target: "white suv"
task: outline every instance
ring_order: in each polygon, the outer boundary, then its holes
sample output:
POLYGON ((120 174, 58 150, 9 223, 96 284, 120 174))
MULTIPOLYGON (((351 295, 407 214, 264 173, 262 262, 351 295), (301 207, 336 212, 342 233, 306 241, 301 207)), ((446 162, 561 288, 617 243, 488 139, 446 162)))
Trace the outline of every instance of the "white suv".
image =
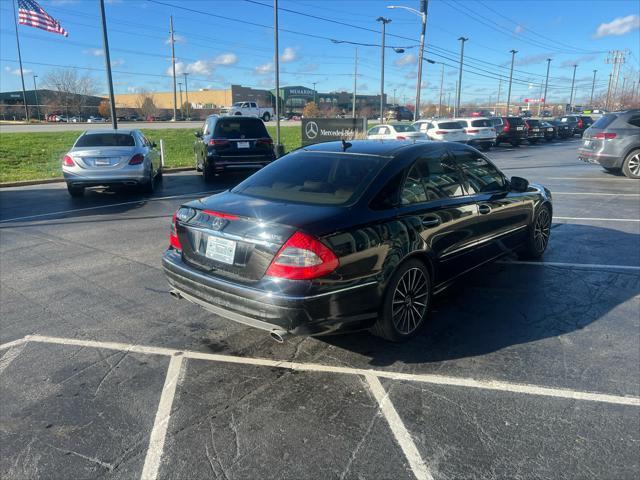
POLYGON ((439 120, 421 120, 414 123, 413 126, 421 132, 427 135, 429 139, 437 141, 466 142, 467 138, 462 124, 456 121, 449 119, 441 119, 439 120))
POLYGON ((472 117, 470 118, 457 118, 455 120, 463 125, 465 133, 467 137, 467 143, 484 151, 488 151, 495 144, 496 138, 496 131, 491 120, 487 118, 472 117))

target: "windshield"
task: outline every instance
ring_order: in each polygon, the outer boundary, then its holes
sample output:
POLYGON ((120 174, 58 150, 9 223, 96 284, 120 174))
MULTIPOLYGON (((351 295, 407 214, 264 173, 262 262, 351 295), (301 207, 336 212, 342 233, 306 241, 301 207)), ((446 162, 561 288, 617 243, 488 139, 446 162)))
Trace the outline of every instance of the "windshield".
POLYGON ((393 125, 393 127, 396 131, 397 132, 417 132, 416 128, 412 125, 409 125, 399 124, 397 125, 393 125))
POLYGON ((459 122, 440 122, 442 123, 438 123, 438 128, 443 129, 462 129, 463 125, 459 122))
POLYGON ((101 147, 105 146, 120 147, 130 147, 135 146, 135 141, 132 135, 120 133, 90 133, 83 135, 79 138, 74 146, 75 148, 80 147, 101 147))
POLYGON ((388 160, 387 157, 299 151, 287 155, 254 174, 234 188, 231 192, 265 199, 316 205, 347 205, 357 200, 388 160))
POLYGON ((244 105, 244 102, 237 102, 232 105, 235 107, 240 107, 244 105))

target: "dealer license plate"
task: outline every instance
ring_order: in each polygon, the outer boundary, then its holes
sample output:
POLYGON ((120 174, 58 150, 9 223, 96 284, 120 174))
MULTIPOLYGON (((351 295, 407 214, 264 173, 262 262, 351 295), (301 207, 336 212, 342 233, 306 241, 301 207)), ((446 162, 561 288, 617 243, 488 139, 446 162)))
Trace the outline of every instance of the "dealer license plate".
POLYGON ((237 142, 237 147, 240 148, 248 148, 250 147, 250 143, 248 142, 237 142))
POLYGON ((234 241, 219 237, 213 236, 209 236, 207 240, 207 245, 205 254, 207 258, 228 264, 233 264, 235 255, 236 242, 234 241))
POLYGON ((516 130, 520 131, 524 129, 524 127, 522 126, 518 126, 517 125, 516 130))

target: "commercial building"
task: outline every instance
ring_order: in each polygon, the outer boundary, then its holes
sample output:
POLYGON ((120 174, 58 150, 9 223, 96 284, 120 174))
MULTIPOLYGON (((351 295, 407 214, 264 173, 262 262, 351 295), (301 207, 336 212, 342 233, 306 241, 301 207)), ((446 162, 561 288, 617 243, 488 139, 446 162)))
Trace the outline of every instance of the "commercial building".
MULTIPOLYGON (((321 111, 333 109, 343 113, 350 113, 352 110, 353 94, 350 92, 337 92, 321 93, 307 87, 301 86, 289 86, 280 88, 280 94, 282 110, 284 114, 301 114, 307 103, 314 101, 321 111)), ((379 110, 380 100, 380 95, 356 95, 356 108, 357 112, 362 112, 366 110, 367 115, 375 113, 379 110)), ((387 98, 386 93, 385 96, 385 105, 387 98)), ((272 90, 274 96, 276 90, 272 90)))
MULTIPOLYGON (((84 95, 54 91, 47 89, 39 89, 37 90, 26 90, 25 95, 31 118, 42 118, 47 114, 55 113, 71 116, 75 115, 88 116, 97 114, 99 104, 105 98, 101 96, 84 95)), ((24 110, 23 91, 0 92, 0 118, 20 120, 24 119, 24 110)))

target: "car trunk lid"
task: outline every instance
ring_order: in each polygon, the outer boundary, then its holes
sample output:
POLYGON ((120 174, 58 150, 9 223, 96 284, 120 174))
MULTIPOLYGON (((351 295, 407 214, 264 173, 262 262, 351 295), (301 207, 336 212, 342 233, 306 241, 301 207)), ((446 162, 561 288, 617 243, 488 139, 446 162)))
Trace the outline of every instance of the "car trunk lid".
POLYGON ((75 162, 85 169, 98 170, 102 170, 110 168, 118 168, 127 164, 131 159, 135 153, 135 149, 130 147, 112 147, 92 148, 82 147, 84 148, 71 150, 70 155, 75 162))

